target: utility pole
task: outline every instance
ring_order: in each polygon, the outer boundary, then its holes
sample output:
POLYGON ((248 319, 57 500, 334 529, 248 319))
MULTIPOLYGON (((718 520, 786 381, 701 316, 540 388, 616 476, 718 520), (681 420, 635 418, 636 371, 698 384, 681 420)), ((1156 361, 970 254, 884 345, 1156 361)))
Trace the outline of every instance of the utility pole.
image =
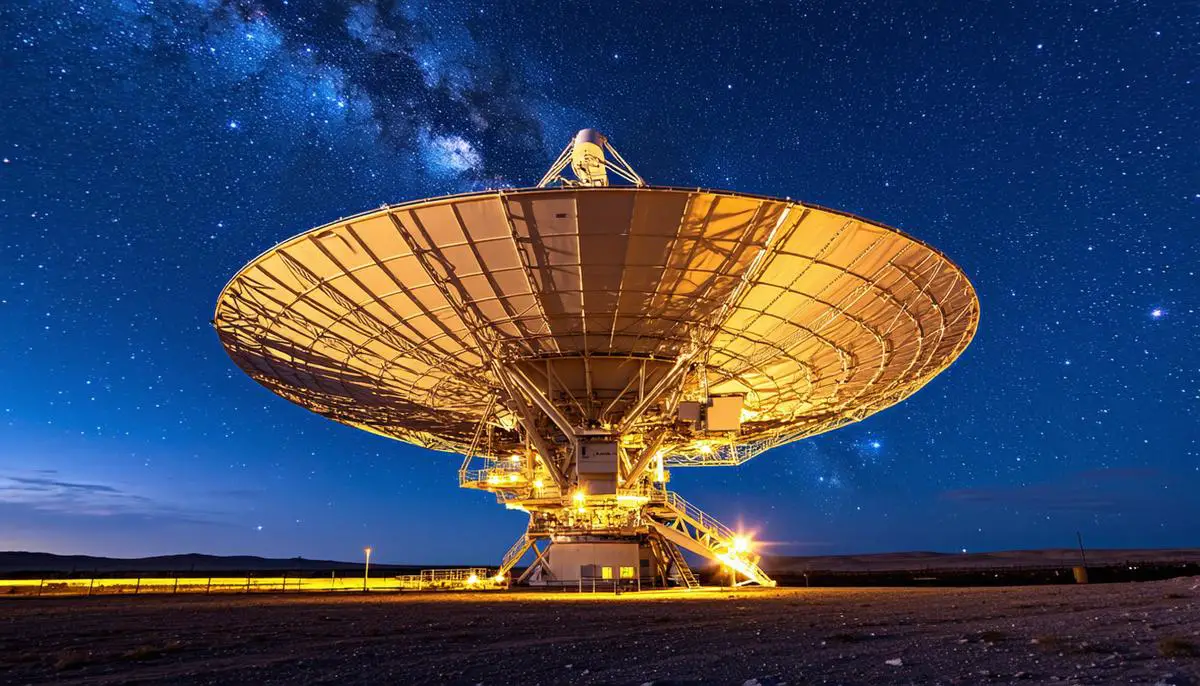
POLYGON ((364 592, 368 590, 368 582, 370 558, 372 551, 372 547, 364 547, 365 561, 363 581, 363 590, 364 592))

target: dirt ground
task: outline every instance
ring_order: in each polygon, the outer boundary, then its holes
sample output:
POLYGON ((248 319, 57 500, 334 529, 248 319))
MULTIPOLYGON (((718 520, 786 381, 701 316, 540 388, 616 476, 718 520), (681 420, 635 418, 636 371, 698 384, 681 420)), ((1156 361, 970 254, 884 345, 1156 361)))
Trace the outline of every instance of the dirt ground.
POLYGON ((0 598, 0 683, 114 684, 119 683, 232 684, 380 683, 389 684, 775 684, 940 683, 1167 684, 1200 686, 1200 581, 1200 577, 1134 584, 991 588, 783 589, 602 596, 559 593, 352 595, 144 596, 140 597, 0 598))

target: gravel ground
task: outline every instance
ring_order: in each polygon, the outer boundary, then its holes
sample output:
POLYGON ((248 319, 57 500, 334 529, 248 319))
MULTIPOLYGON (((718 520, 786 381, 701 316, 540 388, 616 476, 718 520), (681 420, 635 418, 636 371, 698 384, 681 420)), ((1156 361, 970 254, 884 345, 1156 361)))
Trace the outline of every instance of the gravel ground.
POLYGON ((1200 581, 1200 577, 1134 584, 992 588, 774 589, 590 597, 560 593, 359 595, 165 596, 69 598, 0 598, 0 683, 116 684, 121 683, 222 684, 388 683, 393 684, 685 684, 940 683, 1167 684, 1200 686, 1200 581))

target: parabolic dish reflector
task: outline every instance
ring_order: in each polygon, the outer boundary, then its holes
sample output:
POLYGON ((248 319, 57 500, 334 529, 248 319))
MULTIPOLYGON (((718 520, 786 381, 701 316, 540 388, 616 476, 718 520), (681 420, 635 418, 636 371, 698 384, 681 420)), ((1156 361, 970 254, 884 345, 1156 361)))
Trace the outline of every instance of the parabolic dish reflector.
POLYGON ((735 464, 765 449, 853 422, 905 399, 949 365, 967 347, 979 323, 979 300, 964 273, 937 250, 897 230, 861 218, 796 201, 701 189, 610 186, 500 190, 399 204, 328 224, 285 241, 256 258, 225 286, 215 312, 215 328, 235 364, 268 389, 310 410, 340 422, 428 448, 466 453, 484 423, 494 433, 486 449, 497 454, 522 448, 511 383, 534 385, 574 425, 660 436, 670 464, 687 464, 719 447, 735 464), (702 431, 680 418, 679 406, 690 398, 740 397, 740 426, 736 432, 702 431), (670 377, 669 392, 646 393, 670 377))

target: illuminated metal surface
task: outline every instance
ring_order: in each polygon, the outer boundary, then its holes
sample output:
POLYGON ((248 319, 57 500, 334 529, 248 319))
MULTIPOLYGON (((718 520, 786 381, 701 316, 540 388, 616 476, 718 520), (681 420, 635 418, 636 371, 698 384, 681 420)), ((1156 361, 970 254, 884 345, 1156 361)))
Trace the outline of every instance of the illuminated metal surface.
MULTIPOLYGON (((745 421, 738 444, 784 436, 792 440, 826 431, 894 404, 921 387, 964 349, 976 329, 979 308, 973 289, 960 270, 931 248, 877 224, 800 203, 710 191, 613 187, 489 192, 395 206, 309 231, 266 252, 238 274, 223 292, 215 317, 218 332, 236 364, 269 389, 324 416, 426 447, 464 452, 490 400, 505 393, 481 348, 491 347, 503 364, 545 389, 548 369, 555 389, 570 394, 562 410, 573 421, 618 422, 637 397, 637 390, 658 381, 678 355, 707 342, 681 388, 683 398, 727 393, 746 393, 745 421), (465 320, 435 282, 443 281, 475 319, 465 320), (409 247, 425 252, 432 276, 409 247)), ((643 415, 641 430, 668 433, 673 454, 693 455, 710 438, 674 428, 674 416, 661 410, 643 415)), ((497 449, 508 453, 522 446, 515 433, 497 449)), ((498 422, 511 428, 516 417, 502 406, 498 422)))
POLYGON ((647 186, 599 133, 584 130, 563 152, 541 183, 561 186, 489 191, 388 206, 300 234, 259 256, 234 277, 219 297, 214 324, 234 363, 271 391, 330 419, 428 448, 467 454, 459 483, 492 491, 505 503, 523 510, 545 489, 555 489, 550 501, 569 510, 568 495, 590 483, 579 462, 580 446, 598 435, 617 444, 616 490, 597 480, 608 496, 656 487, 664 501, 665 466, 737 465, 767 449, 854 422, 907 398, 953 361, 968 346, 979 320, 979 301, 963 272, 935 249, 882 224, 797 201, 718 191, 647 186), (636 185, 609 186, 608 171, 636 185), (561 178, 570 162, 578 181, 561 178))

